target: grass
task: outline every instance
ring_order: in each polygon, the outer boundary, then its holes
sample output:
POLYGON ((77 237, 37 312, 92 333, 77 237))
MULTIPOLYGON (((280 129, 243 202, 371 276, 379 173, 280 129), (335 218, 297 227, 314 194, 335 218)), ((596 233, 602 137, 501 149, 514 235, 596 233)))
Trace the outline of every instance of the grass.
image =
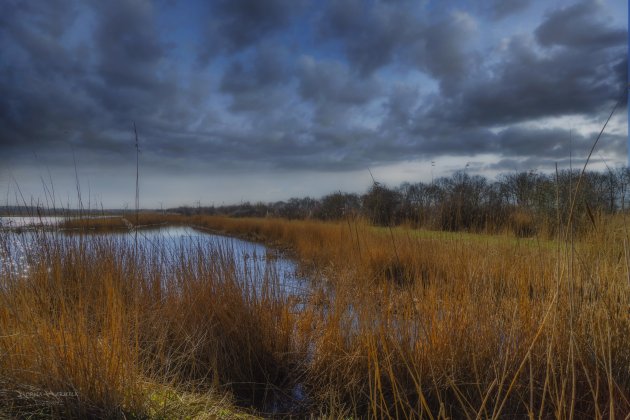
MULTIPOLYGON (((556 246, 556 241, 547 238, 533 237, 519 237, 508 233, 504 234, 492 234, 461 232, 445 231, 422 229, 414 229, 403 226, 398 226, 391 229, 394 235, 399 237, 404 236, 411 236, 420 239, 433 239, 445 241, 464 241, 472 243, 495 245, 507 245, 511 246, 516 245, 520 245, 530 247, 543 247, 552 248, 556 246)), ((376 230, 382 235, 390 235, 390 229, 386 227, 372 227, 376 230)))
MULTIPOLYGON (((264 242, 289 250, 311 279, 308 293, 299 299, 281 293, 280 279, 271 272, 260 286, 239 278, 239 263, 227 248, 199 248, 174 256, 165 266, 151 248, 135 247, 111 238, 40 233, 30 255, 32 270, 25 276, 3 273, 0 291, 0 373, 2 405, 14 414, 34 413, 55 417, 75 416, 148 417, 242 416, 286 413, 334 417, 517 418, 623 418, 630 413, 630 300, 628 234, 620 218, 606 220, 576 244, 492 236, 375 228, 360 220, 331 223, 274 219, 234 219, 222 217, 140 214, 139 224, 182 224, 264 242), (23 389, 47 390, 32 401, 19 397, 23 389), (50 393, 72 390, 77 396, 49 402, 50 393), (298 384, 307 398, 295 402, 290 396, 298 384)), ((0 242, 7 253, 8 234, 0 232, 0 242)))
POLYGON ((120 216, 112 216, 110 217, 86 218, 69 218, 60 223, 59 228, 67 230, 94 231, 99 232, 120 230, 121 231, 129 229, 127 219, 120 216))
MULTIPOLYGON (((285 316, 285 308, 270 289, 272 278, 259 294, 254 292, 254 285, 240 285, 236 276, 236 263, 226 249, 191 250, 191 258, 173 260, 166 270, 154 262, 160 257, 151 247, 136 249, 131 245, 115 238, 77 236, 63 237, 41 232, 28 255, 31 268, 27 276, 10 272, 3 274, 0 296, 0 377, 5 382, 2 405, 18 412, 58 417, 146 416, 154 410, 146 383, 172 384, 190 395, 204 395, 213 390, 230 393, 243 401, 257 401, 259 387, 253 385, 281 376, 284 365, 276 356, 286 352, 285 341, 276 341, 285 316), (50 403, 45 399, 60 393, 72 395, 50 403), (37 390, 26 400, 20 388, 37 390), (212 259, 201 259, 205 250, 212 253, 212 259), (169 276, 169 284, 163 288, 163 276, 169 276), (267 314, 263 320, 257 316, 259 311, 267 314), (249 335, 238 329, 247 325, 249 335), (41 407, 45 412, 33 411, 33 407, 41 407)), ((3 249, 10 249, 5 241, 3 249)))
MULTIPOLYGON (((106 232, 117 231, 126 231, 134 228, 136 220, 134 213, 130 215, 118 216, 86 217, 78 218, 69 218, 63 221, 58 227, 63 230, 72 231, 106 232)), ((138 229, 151 229, 168 224, 173 225, 182 224, 182 217, 177 215, 171 215, 148 212, 143 212, 138 215, 138 229)))

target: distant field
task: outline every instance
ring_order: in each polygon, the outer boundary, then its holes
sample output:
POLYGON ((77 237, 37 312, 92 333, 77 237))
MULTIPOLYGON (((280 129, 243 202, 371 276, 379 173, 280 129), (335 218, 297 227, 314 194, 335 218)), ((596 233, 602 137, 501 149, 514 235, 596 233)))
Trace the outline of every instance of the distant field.
MULTIPOLYGON (((302 275, 310 278, 305 295, 284 296, 279 273, 269 270, 262 285, 244 280, 238 268, 242 262, 228 249, 198 249, 164 272, 157 253, 112 240, 85 238, 86 243, 63 241, 63 236, 43 235, 32 257, 32 269, 27 277, 5 276, 0 294, 0 378, 8 392, 0 397, 11 413, 31 413, 36 405, 45 414, 128 415, 167 418, 208 414, 228 418, 252 415, 324 415, 332 417, 523 418, 538 417, 623 417, 630 413, 630 240, 622 218, 606 219, 575 241, 418 230, 402 227, 375 227, 359 219, 331 222, 146 214, 137 216, 140 226, 183 225, 257 241, 281 249, 297 260, 302 275), (74 390, 81 398, 64 400, 61 405, 44 398, 19 399, 26 389, 74 390)), ((135 217, 69 221, 62 227, 79 231, 133 229, 135 217)), ((0 233, 0 243, 8 240, 8 232, 0 233)))
MULTIPOLYGON (((408 236, 420 239, 430 239, 448 241, 467 241, 474 243, 490 245, 516 245, 536 247, 541 246, 546 247, 555 246, 555 241, 536 237, 529 237, 523 238, 508 234, 489 234, 479 233, 457 232, 441 231, 421 229, 416 229, 408 227, 393 227, 391 230, 395 236, 408 236)), ((384 227, 374 227, 374 229, 383 235, 390 235, 390 229, 384 227)))

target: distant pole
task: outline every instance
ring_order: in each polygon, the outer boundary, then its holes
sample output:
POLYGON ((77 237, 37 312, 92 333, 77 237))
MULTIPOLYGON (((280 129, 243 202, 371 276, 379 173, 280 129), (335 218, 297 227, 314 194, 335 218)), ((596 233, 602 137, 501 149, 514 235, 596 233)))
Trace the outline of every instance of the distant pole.
POLYGON ((135 204, 135 246, 137 252, 137 237, 139 217, 139 146, 138 135, 135 120, 134 122, 135 143, 136 153, 136 181, 135 204))
MULTIPOLYGON (((628 105, 627 103, 628 121, 628 131, 627 152, 628 158, 627 162, 627 166, 630 167, 630 99, 628 99, 630 96, 630 61, 628 61, 627 66, 627 85, 628 93, 627 99, 628 105)), ((627 57, 630 57, 630 31, 628 34, 628 52, 627 57)), ((630 7, 628 7, 628 23, 630 26, 630 7)))

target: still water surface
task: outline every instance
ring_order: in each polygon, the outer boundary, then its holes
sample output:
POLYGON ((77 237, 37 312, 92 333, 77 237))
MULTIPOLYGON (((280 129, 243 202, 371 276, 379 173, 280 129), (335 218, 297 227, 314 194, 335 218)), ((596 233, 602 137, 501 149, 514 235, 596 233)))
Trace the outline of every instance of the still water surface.
MULTIPOLYGON (((16 276, 28 276, 29 266, 34 262, 28 258, 37 257, 38 253, 32 251, 41 243, 43 237, 66 241, 83 241, 84 245, 89 246, 103 240, 110 241, 119 246, 135 247, 136 243, 142 254, 151 257, 149 264, 158 264, 166 275, 173 272, 177 264, 181 264, 182 260, 221 259, 230 263, 241 281, 246 281, 255 287, 270 279, 278 279, 281 293, 289 295, 303 295, 307 287, 306 280, 298 275, 298 268, 295 262, 280 253, 261 244, 239 239, 209 233, 189 227, 173 226, 155 229, 138 231, 137 238, 135 232, 93 233, 82 235, 53 231, 44 232, 35 228, 15 232, 6 230, 0 232, 0 278, 9 274, 16 276)), ((53 225, 64 219, 60 217, 34 218, 29 217, 0 217, 0 226, 13 228, 18 227, 53 225)))

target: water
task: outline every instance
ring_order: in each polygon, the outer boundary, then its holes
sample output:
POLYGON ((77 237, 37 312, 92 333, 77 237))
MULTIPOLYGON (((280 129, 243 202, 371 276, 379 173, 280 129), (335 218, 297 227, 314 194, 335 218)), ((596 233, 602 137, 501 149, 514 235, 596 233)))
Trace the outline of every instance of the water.
POLYGON ((58 224, 67 219, 67 218, 59 216, 44 216, 40 217, 34 216, 0 216, 0 228, 15 228, 32 227, 53 226, 58 224))
MULTIPOLYGON (((146 267, 148 272, 155 273, 157 269, 162 272, 162 287, 176 286, 171 291, 184 290, 188 281, 203 279, 205 268, 219 277, 234 278, 244 283, 243 291, 248 294, 269 293, 278 298, 291 298, 294 310, 303 310, 309 288, 308 280, 299 275, 297 263, 278 251, 254 242, 214 234, 184 226, 173 226, 147 230, 81 234, 75 231, 66 231, 48 228, 65 219, 52 217, 42 219, 30 217, 0 218, 3 228, 0 228, 0 290, 10 285, 11 279, 28 278, 30 267, 41 266, 41 259, 47 259, 46 244, 54 244, 54 249, 60 249, 64 259, 64 250, 71 250, 80 247, 89 255, 100 255, 104 250, 119 249, 122 262, 126 258, 139 258, 140 267, 146 267), (136 246, 139 252, 135 254, 136 246)), ((305 387, 298 382, 287 396, 283 393, 273 393, 265 403, 265 410, 275 413, 296 411, 307 398, 305 387)))
MULTIPOLYGON (((260 244, 235 238, 208 233, 188 227, 170 227, 138 231, 136 240, 136 232, 93 233, 82 235, 52 231, 46 232, 35 229, 16 232, 10 231, 0 232, 0 279, 6 275, 28 277, 29 267, 35 261, 28 261, 27 256, 38 258, 40 252, 32 252, 42 241, 42 235, 48 238, 53 236, 65 242, 81 242, 88 247, 104 241, 110 241, 117 245, 140 248, 143 255, 151 256, 147 264, 157 264, 166 275, 165 282, 169 280, 169 274, 175 275, 177 265, 184 261, 195 262, 202 260, 220 259, 231 264, 236 273, 237 278, 252 285, 256 289, 268 279, 277 279, 282 293, 288 295, 302 295, 306 293, 307 285, 305 279, 298 275, 297 264, 277 251, 260 244)), ((47 223, 51 225, 59 223, 64 218, 58 217, 37 218, 29 217, 1 217, 0 222, 3 227, 37 227, 47 223)))
MULTIPOLYGON (((307 288, 306 280, 298 274, 298 268, 296 263, 278 251, 269 248, 264 245, 236 238, 223 236, 202 231, 189 227, 176 227, 175 226, 137 232, 139 245, 159 252, 161 264, 165 269, 182 259, 209 258, 222 259, 229 262, 234 261, 234 268, 238 278, 255 286, 260 285, 268 278, 278 279, 282 291, 288 295, 303 295, 307 288)), ((135 244, 135 233, 118 233, 122 239, 126 240, 131 245, 135 244)))

